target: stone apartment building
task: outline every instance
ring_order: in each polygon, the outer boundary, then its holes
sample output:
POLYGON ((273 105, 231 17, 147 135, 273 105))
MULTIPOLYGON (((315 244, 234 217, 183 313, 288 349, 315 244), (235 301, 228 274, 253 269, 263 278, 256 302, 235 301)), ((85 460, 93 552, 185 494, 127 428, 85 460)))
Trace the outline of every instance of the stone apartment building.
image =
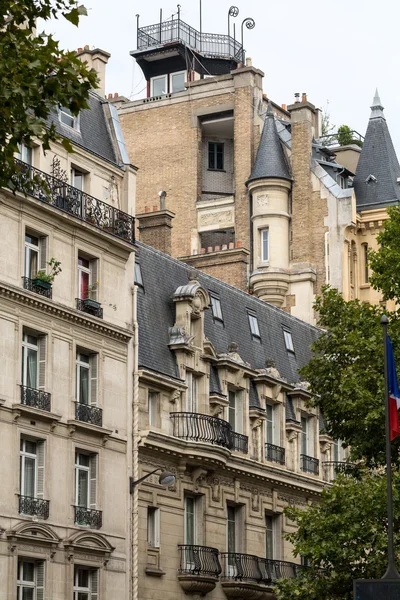
POLYGON ((367 244, 372 246, 386 214, 385 207, 398 199, 399 166, 378 96, 374 100, 372 121, 376 124, 368 128, 364 149, 354 144, 339 148, 321 137, 321 113, 304 95, 296 94, 295 103, 280 106, 270 101, 263 92, 263 73, 248 60, 243 64, 243 49, 230 37, 211 34, 201 35, 182 21, 175 20, 138 28, 137 49, 131 53, 144 73, 147 83, 147 98, 131 102, 123 98, 115 98, 130 155, 138 167, 137 206, 140 239, 149 244, 166 248, 159 236, 165 222, 172 226, 170 253, 191 265, 255 295, 311 323, 316 322, 312 304, 323 284, 329 283, 342 291, 345 297, 377 301, 377 296, 369 287, 365 262, 367 244), (380 193, 372 214, 364 201, 362 189, 369 185, 369 196, 377 191, 373 180, 365 180, 377 170, 380 193))
POLYGON ((0 511, 0 599, 65 600, 94 600, 129 597, 131 552, 130 539, 131 518, 128 478, 132 473, 132 375, 134 368, 135 311, 133 289, 135 168, 127 161, 116 110, 96 93, 90 93, 89 107, 76 118, 65 108, 51 115, 59 133, 73 140, 74 154, 68 154, 59 143, 44 155, 41 147, 21 147, 17 158, 19 183, 35 180, 28 195, 6 189, 0 191, 0 363, 0 437, 2 445, 0 511), (61 263, 61 271, 50 284, 37 271, 51 273, 54 260, 61 263))

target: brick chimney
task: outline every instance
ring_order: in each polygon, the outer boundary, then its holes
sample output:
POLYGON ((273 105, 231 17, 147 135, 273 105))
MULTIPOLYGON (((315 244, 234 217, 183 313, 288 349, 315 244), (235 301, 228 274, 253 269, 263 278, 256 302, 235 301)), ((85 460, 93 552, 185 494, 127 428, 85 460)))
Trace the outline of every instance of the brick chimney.
POLYGON ((90 50, 87 44, 83 49, 79 47, 76 56, 83 62, 87 62, 89 67, 94 69, 97 72, 99 81, 99 87, 96 91, 102 96, 106 95, 105 94, 105 84, 106 66, 111 55, 103 50, 98 48, 90 50))
POLYGON ((172 254, 172 242, 171 238, 172 228, 172 220, 176 214, 165 208, 165 204, 166 192, 160 192, 160 208, 153 206, 152 213, 149 207, 145 207, 145 212, 136 215, 139 225, 139 237, 140 241, 158 250, 170 255, 172 254))

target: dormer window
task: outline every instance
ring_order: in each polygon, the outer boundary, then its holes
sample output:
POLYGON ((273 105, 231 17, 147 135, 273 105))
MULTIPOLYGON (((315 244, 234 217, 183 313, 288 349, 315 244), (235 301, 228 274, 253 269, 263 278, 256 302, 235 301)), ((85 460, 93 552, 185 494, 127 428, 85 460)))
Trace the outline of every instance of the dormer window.
POLYGON ((220 299, 216 296, 210 294, 212 312, 214 320, 217 320, 223 322, 223 318, 221 304, 220 299))
POLYGON ((60 122, 74 129, 79 129, 79 115, 78 117, 74 116, 70 110, 66 107, 60 107, 59 110, 59 116, 60 122))
POLYGON ((168 92, 168 79, 166 74, 161 76, 151 78, 150 82, 151 88, 150 94, 152 97, 166 95, 168 92))
POLYGON ((143 280, 142 276, 141 267, 139 263, 135 262, 134 271, 134 283, 139 286, 142 287, 143 287, 143 280))
POLYGON ((251 333, 253 338, 260 339, 261 339, 257 316, 253 313, 248 312, 249 324, 251 333))
POLYGON ((374 175, 370 174, 366 179, 366 183, 368 184, 373 183, 377 183, 377 179, 374 175))
POLYGON ((283 331, 285 343, 286 348, 288 352, 294 353, 294 348, 292 336, 291 332, 285 329, 283 329, 283 331))

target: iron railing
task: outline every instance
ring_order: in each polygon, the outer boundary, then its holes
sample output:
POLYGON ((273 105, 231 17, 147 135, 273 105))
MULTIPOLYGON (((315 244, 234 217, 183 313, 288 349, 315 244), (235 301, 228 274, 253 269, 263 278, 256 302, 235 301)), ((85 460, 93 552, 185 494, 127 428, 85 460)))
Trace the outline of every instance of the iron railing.
POLYGON ((52 300, 52 287, 43 287, 38 281, 37 283, 35 279, 31 279, 27 277, 22 277, 24 289, 34 292, 47 298, 52 300))
POLYGON ((103 412, 101 408, 94 406, 84 404, 79 402, 75 402, 75 414, 76 420, 101 427, 102 425, 102 414, 103 412))
POLYGON ((19 512, 20 514, 36 516, 44 519, 48 519, 49 515, 49 505, 50 501, 42 499, 19 495, 19 512))
POLYGON ((310 473, 315 475, 319 475, 319 460, 313 457, 308 456, 301 453, 300 458, 300 467, 303 472, 310 473))
POLYGON ((173 435, 179 438, 192 441, 204 442, 224 447, 230 450, 234 450, 247 453, 248 447, 248 440, 247 436, 233 432, 230 424, 226 421, 213 416, 187 412, 169 413, 173 424, 173 435))
POLYGON ((27 386, 21 385, 21 404, 49 412, 51 411, 51 394, 47 392, 33 388, 27 386))
POLYGON ((188 575, 192 574, 198 576, 207 576, 218 577, 222 571, 219 559, 219 552, 216 548, 194 545, 178 545, 178 549, 180 550, 180 566, 177 573, 188 575))
POLYGON ((29 195, 61 210, 79 219, 130 243, 134 245, 135 237, 134 217, 93 197, 86 193, 42 171, 16 159, 17 173, 13 184, 29 195))
POLYGON ((222 573, 222 580, 229 580, 255 582, 261 582, 263 575, 259 565, 259 558, 256 556, 247 554, 239 553, 226 552, 220 554, 223 568, 222 573))
POLYGON ((144 50, 147 48, 168 44, 172 42, 180 42, 207 57, 212 58, 221 58, 234 60, 237 62, 241 62, 243 52, 241 43, 230 36, 227 35, 199 32, 180 19, 174 19, 174 20, 163 22, 148 26, 138 28, 137 35, 137 46, 138 50, 144 50))
POLYGON ((87 526, 94 529, 98 529, 102 527, 102 511, 98 510, 95 510, 83 507, 76 506, 74 507, 75 513, 75 524, 80 525, 87 526))
POLYGON ((266 442, 265 449, 265 457, 267 461, 275 462, 285 466, 285 448, 272 444, 266 442))
POLYGON ((87 303, 87 300, 83 300, 79 298, 76 298, 76 309, 91 315, 103 319, 103 309, 100 304, 92 301, 87 303))
POLYGON ((335 480, 338 474, 352 474, 357 468, 355 464, 344 461, 322 461, 322 468, 324 481, 328 481, 335 480))
POLYGON ((259 558, 259 566, 262 573, 262 582, 267 585, 275 582, 280 579, 288 579, 297 577, 299 573, 307 568, 301 565, 290 562, 264 558, 259 558))

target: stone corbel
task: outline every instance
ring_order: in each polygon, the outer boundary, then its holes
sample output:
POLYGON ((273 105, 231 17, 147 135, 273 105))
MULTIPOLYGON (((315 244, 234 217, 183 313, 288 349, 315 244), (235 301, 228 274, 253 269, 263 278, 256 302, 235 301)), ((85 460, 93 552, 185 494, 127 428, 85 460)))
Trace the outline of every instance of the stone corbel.
POLYGON ((251 429, 254 430, 261 427, 262 423, 263 423, 263 419, 261 418, 254 418, 256 419, 252 419, 251 424, 251 429))
POLYGON ((179 399, 180 401, 181 392, 178 390, 173 390, 171 393, 170 398, 169 400, 171 404, 175 405, 175 404, 179 399))
POLYGON ((72 437, 75 432, 76 429, 74 425, 69 425, 68 428, 68 432, 70 437, 72 437))
POLYGON ((277 383, 278 384, 274 385, 271 391, 272 395, 272 397, 275 401, 277 399, 282 389, 282 385, 277 383))
POLYGON ((322 454, 326 454, 328 452, 332 445, 333 441, 328 436, 324 435, 320 435, 319 440, 320 446, 320 450, 322 454))
POLYGON ((297 438, 299 434, 297 431, 293 430, 288 430, 290 431, 286 431, 286 435, 287 439, 289 442, 293 442, 297 438))
POLYGON ((205 480, 207 476, 208 472, 204 469, 200 467, 197 468, 192 471, 192 477, 194 488, 197 492, 201 482, 205 480))

